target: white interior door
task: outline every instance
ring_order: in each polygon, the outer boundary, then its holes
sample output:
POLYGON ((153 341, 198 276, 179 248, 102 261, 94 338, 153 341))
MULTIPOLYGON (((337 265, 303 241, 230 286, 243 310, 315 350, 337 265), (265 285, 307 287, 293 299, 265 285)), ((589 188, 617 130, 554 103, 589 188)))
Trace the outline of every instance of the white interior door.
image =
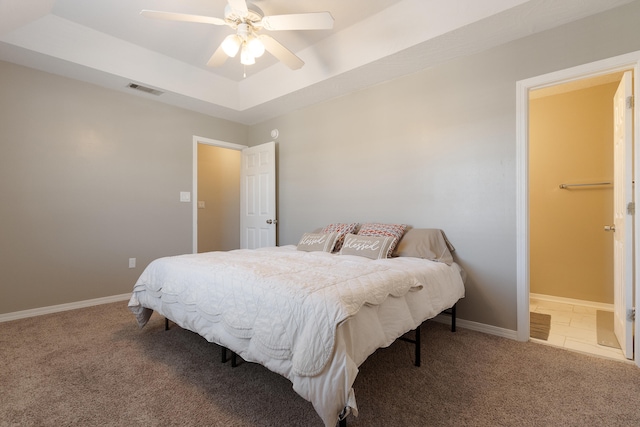
POLYGON ((261 145, 247 148, 242 151, 241 166, 241 249, 252 249, 276 245, 276 177, 275 142, 270 142, 261 145))
POLYGON ((614 242, 614 331, 626 358, 633 359, 633 321, 629 315, 633 302, 633 231, 632 218, 633 210, 628 208, 633 201, 633 172, 632 167, 633 151, 633 130, 632 74, 629 70, 624 75, 614 97, 614 242))

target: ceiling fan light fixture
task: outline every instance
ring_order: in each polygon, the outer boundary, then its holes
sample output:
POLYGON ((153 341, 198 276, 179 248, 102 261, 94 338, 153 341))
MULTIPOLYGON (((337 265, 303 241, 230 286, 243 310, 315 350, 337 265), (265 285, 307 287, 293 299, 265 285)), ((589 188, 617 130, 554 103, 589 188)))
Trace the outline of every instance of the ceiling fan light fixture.
POLYGON ((266 50, 273 56, 292 70, 300 69, 304 65, 304 61, 272 37, 265 34, 259 34, 262 29, 273 31, 304 30, 329 30, 333 28, 334 19, 329 12, 313 12, 266 16, 260 8, 246 0, 226 0, 224 19, 208 16, 150 10, 142 10, 140 14, 150 18, 165 20, 208 24, 220 26, 228 26, 237 33, 227 36, 217 48, 206 64, 211 67, 218 67, 224 64, 227 58, 236 56, 241 48, 240 63, 246 66, 254 64, 257 58, 262 56, 266 50))
POLYGON ((235 57, 240 49, 242 42, 239 36, 235 34, 227 36, 224 40, 222 44, 222 48, 225 53, 230 57, 235 57))
POLYGON ((251 65, 255 64, 255 58, 251 52, 248 48, 246 44, 242 46, 241 57, 241 64, 246 65, 251 65))
POLYGON ((256 58, 260 57, 264 54, 265 50, 265 46, 264 45, 260 39, 254 36, 249 39, 249 40, 247 44, 247 48, 250 52, 254 58, 256 58))

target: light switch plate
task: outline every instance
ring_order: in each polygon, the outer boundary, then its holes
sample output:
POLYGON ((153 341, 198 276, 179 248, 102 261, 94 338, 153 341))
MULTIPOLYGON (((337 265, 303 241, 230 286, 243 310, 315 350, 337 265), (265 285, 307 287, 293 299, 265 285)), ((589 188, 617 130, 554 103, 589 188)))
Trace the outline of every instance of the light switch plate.
POLYGON ((190 202, 191 200, 191 193, 189 192, 180 192, 180 202, 190 202))

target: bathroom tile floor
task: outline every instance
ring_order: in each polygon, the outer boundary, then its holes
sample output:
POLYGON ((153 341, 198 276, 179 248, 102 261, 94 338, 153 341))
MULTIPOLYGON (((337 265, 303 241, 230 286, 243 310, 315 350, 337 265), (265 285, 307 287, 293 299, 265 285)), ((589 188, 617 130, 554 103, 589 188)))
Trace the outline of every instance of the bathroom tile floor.
POLYGON ((572 350, 596 355, 623 361, 627 360, 620 349, 598 345, 596 329, 596 308, 588 306, 551 301, 530 297, 530 311, 551 315, 551 327, 548 340, 530 339, 543 344, 566 348, 572 350))

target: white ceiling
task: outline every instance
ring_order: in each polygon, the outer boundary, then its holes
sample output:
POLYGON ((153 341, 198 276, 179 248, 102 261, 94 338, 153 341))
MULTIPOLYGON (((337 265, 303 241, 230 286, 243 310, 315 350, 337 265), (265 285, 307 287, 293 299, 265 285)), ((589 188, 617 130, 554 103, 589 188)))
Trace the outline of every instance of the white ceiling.
POLYGON ((287 112, 427 68, 458 56, 470 54, 627 3, 633 0, 259 0, 252 1, 268 15, 323 11, 330 11, 335 20, 334 30, 270 32, 272 36, 304 60, 305 66, 293 72, 267 53, 246 69, 246 78, 238 57, 229 59, 220 68, 208 68, 206 63, 224 37, 233 31, 228 27, 194 23, 160 21, 139 16, 140 10, 145 9, 224 17, 225 0, 0 0, 0 59, 146 97, 213 116, 246 124, 254 124, 287 112), (165 93, 158 96, 138 92, 126 87, 131 82, 158 89, 165 93))

